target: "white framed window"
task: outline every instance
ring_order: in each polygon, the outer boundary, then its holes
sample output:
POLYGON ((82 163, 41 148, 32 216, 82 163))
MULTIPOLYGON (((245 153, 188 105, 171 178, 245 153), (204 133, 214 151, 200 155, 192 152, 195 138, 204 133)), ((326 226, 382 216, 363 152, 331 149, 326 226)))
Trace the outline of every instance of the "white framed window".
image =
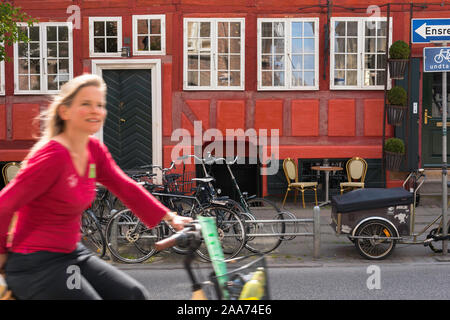
POLYGON ((120 57, 122 48, 122 17, 89 17, 89 47, 90 57, 120 57))
POLYGON ((392 17, 390 22, 391 28, 387 33, 387 23, 386 18, 360 17, 340 17, 338 18, 331 18, 330 57, 330 89, 344 89, 384 90, 385 79, 386 75, 386 53, 392 41, 392 17), (388 36, 388 45, 386 45, 386 39, 388 36))
POLYGON ((165 45, 165 15, 132 15, 133 31, 133 55, 164 55, 166 50, 165 45))
POLYGON ((63 84, 69 81, 73 76, 73 53, 72 30, 72 24, 65 22, 50 22, 48 23, 42 23, 29 27, 25 24, 19 24, 30 40, 28 43, 20 42, 14 44, 14 82, 15 94, 57 93, 63 84))
POLYGON ((257 30, 258 68, 258 90, 319 90, 318 79, 318 63, 319 53, 318 49, 319 33, 319 18, 259 18, 257 30))
POLYGON ((245 18, 184 18, 184 74, 183 86, 185 90, 244 90, 244 84, 245 76, 244 72, 245 62, 245 18))

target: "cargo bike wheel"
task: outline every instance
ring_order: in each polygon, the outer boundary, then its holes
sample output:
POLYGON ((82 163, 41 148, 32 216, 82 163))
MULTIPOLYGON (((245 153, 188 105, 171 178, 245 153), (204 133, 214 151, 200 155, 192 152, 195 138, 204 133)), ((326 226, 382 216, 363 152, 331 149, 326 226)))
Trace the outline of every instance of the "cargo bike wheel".
POLYGON ((392 238, 396 236, 396 232, 390 224, 381 220, 370 220, 361 224, 356 231, 353 240, 357 250, 362 256, 370 260, 379 260, 384 259, 392 253, 396 244, 396 240, 392 238))

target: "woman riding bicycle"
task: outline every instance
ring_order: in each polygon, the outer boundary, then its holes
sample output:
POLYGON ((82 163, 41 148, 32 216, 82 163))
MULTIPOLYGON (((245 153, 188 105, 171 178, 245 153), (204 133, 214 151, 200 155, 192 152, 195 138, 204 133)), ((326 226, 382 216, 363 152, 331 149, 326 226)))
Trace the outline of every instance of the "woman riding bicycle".
POLYGON ((106 86, 102 78, 94 75, 83 75, 73 79, 63 86, 60 93, 46 111, 43 135, 33 147, 23 163, 21 171, 0 193, 0 271, 4 269, 8 286, 18 299, 146 299, 148 295, 144 287, 126 274, 95 256, 79 243, 81 215, 95 197, 95 185, 98 181, 117 196, 149 227, 155 226, 163 219, 167 221, 177 230, 182 229, 185 223, 190 222, 190 218, 178 216, 160 203, 142 187, 126 175, 117 165, 104 144, 91 136, 101 128, 106 117, 106 86), (7 243, 8 227, 15 211, 18 217, 11 243, 7 243))

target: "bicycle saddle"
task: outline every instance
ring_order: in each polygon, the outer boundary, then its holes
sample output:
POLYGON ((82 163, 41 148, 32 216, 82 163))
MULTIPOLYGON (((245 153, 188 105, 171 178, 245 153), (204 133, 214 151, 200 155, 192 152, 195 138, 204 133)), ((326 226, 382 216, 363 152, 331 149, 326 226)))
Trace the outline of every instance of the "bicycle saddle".
POLYGON ((206 178, 193 178, 192 181, 197 181, 205 183, 208 183, 216 180, 212 177, 208 177, 206 178))

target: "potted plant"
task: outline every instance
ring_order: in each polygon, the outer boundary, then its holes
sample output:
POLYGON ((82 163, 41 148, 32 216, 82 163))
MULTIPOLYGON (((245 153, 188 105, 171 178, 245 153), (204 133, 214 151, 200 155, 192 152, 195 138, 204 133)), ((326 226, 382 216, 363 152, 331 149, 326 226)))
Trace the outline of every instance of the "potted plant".
POLYGON ((402 124, 401 123, 407 110, 407 103, 408 99, 406 90, 403 87, 397 86, 392 87, 387 93, 387 101, 388 99, 387 108, 387 116, 389 124, 398 126, 402 124))
POLYGON ((385 141, 384 152, 385 150, 386 169, 392 171, 398 171, 404 157, 405 151, 405 146, 403 140, 396 138, 390 138, 385 141))
POLYGON ((408 44, 401 40, 398 40, 391 45, 389 49, 389 62, 388 60, 389 65, 390 79, 404 79, 405 72, 408 61, 409 63, 410 52, 410 48, 408 44))

